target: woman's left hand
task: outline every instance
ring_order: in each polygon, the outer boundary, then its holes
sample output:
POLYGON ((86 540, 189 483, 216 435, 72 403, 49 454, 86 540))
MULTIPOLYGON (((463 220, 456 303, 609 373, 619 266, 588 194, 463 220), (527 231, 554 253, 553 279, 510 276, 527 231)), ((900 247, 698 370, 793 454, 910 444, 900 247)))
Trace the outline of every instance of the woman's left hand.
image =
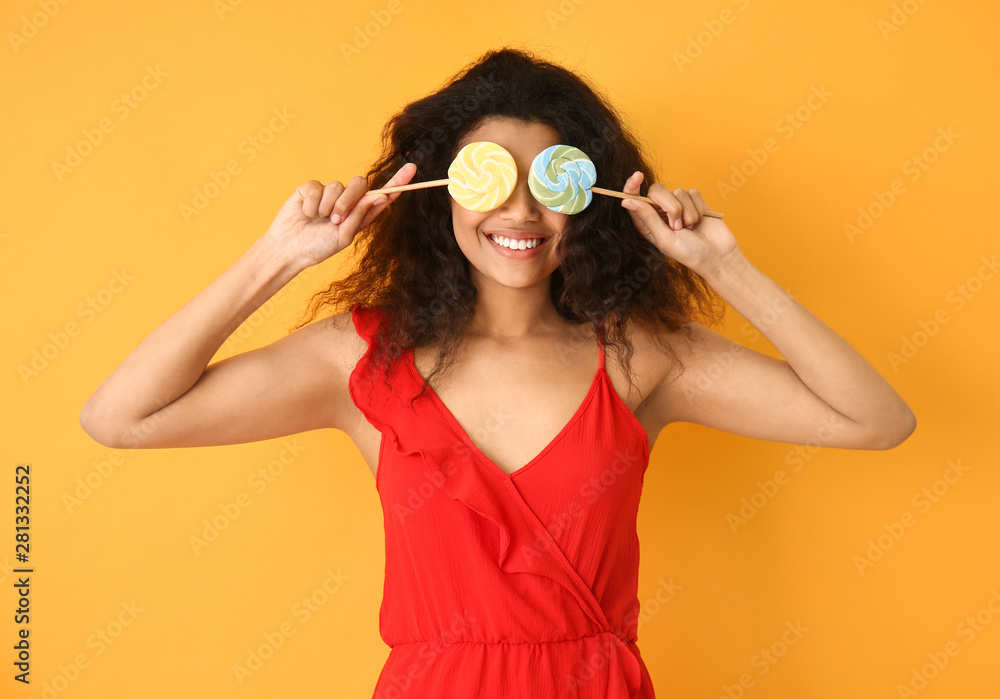
MULTIPOLYGON (((678 188, 672 192, 660 183, 652 183, 646 195, 658 203, 659 211, 647 202, 633 199, 622 199, 622 206, 627 209, 638 231, 667 256, 678 261, 704 277, 733 255, 739 254, 737 241, 722 219, 703 216, 708 206, 698 190, 678 188)), ((623 190, 627 194, 639 194, 643 175, 638 171, 627 182, 623 190)))

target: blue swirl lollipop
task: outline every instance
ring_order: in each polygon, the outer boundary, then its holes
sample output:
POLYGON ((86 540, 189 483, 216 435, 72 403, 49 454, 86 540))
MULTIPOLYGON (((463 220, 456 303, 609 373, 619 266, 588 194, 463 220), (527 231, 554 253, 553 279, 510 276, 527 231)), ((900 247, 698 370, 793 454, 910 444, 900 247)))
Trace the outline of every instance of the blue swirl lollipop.
POLYGON ((558 144, 545 149, 534 158, 530 171, 528 181, 529 189, 536 200, 554 212, 565 214, 576 214, 585 209, 592 201, 591 189, 596 181, 596 168, 588 156, 579 149, 570 145, 558 144))

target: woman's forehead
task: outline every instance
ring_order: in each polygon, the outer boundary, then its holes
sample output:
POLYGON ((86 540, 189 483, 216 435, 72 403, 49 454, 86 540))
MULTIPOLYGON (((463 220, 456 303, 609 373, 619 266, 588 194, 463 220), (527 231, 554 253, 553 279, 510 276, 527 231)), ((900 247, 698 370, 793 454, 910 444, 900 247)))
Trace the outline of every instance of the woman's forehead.
POLYGON ((475 141, 500 139, 516 137, 521 138, 529 134, 533 135, 543 140, 552 140, 557 143, 560 137, 558 131, 552 127, 541 122, 524 120, 508 117, 495 116, 485 118, 463 136, 459 143, 459 147, 475 141))

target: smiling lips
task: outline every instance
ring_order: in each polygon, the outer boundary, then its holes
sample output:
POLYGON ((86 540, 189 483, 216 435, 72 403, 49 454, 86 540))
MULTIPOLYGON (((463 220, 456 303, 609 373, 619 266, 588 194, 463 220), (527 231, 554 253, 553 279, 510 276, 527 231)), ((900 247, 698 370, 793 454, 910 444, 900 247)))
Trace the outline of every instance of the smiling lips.
POLYGON ((487 236, 496 244, 503 247, 514 250, 519 250, 532 249, 544 244, 549 239, 545 237, 533 238, 523 238, 515 239, 500 235, 495 235, 491 234, 487 236))
POLYGON ((488 238, 497 246, 512 251, 531 250, 542 246, 546 244, 551 236, 537 234, 529 231, 507 230, 483 233, 488 238))

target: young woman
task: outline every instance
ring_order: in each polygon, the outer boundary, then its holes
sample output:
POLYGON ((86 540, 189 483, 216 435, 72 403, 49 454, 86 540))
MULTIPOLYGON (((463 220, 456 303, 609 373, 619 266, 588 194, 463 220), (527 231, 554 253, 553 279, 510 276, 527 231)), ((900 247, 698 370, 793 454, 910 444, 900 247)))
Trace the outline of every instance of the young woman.
POLYGON ((574 215, 553 212, 534 198, 526 181, 534 157, 553 144, 575 145, 591 157, 602 185, 638 195, 651 168, 616 113, 580 76, 516 50, 490 52, 438 91, 405 107, 385 125, 383 153, 366 177, 324 185, 313 179, 297 187, 267 230, 234 265, 144 339, 94 392, 79 417, 85 432, 107 447, 150 448, 236 444, 332 427, 348 433, 371 468, 383 507, 387 558, 380 635, 392 647, 374 696, 508 696, 653 697, 651 679, 636 644, 638 550, 636 513, 649 452, 665 425, 683 420, 759 439, 854 449, 888 449, 903 442, 915 427, 915 416, 896 392, 850 345, 749 262, 724 221, 705 216, 706 202, 698 191, 653 183, 645 193, 657 204, 597 195, 586 209, 574 215), (206 365, 229 335, 264 302, 304 269, 341 252, 353 242, 360 257, 354 271, 312 299, 310 320, 325 306, 336 311, 268 346, 206 365), (510 196, 488 212, 465 209, 442 186, 380 195, 370 189, 443 178, 462 145, 477 141, 497 143, 513 155, 519 176, 510 196), (775 359, 732 342, 696 319, 718 322, 722 298, 753 324, 785 358, 775 359))

